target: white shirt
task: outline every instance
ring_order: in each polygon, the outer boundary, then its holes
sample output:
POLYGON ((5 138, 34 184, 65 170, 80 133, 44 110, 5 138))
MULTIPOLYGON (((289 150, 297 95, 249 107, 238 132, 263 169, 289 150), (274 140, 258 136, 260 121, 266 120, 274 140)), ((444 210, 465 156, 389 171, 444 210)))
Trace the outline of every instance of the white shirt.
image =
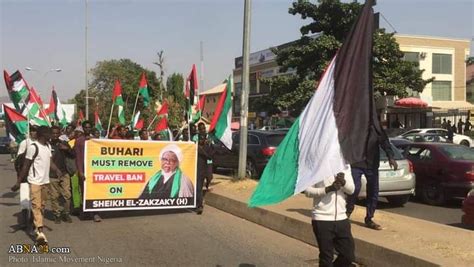
POLYGON ((20 142, 19 147, 17 153, 17 155, 19 155, 25 152, 27 147, 32 144, 33 140, 29 137, 24 140, 20 142))
POLYGON ((320 221, 338 221, 347 219, 346 210, 346 195, 350 195, 354 192, 355 186, 349 165, 345 171, 344 170, 346 184, 339 190, 326 193, 324 188, 331 185, 335 180, 334 176, 328 177, 321 182, 305 190, 306 197, 313 197, 313 202, 312 219, 320 221))
POLYGON ((36 141, 33 141, 27 150, 26 155, 26 159, 32 160, 36 152, 36 147, 32 144, 36 144, 38 148, 38 152, 36 157, 33 162, 29 170, 28 177, 28 181, 30 184, 41 185, 49 183, 49 178, 50 164, 52 155, 50 145, 43 145, 36 141))

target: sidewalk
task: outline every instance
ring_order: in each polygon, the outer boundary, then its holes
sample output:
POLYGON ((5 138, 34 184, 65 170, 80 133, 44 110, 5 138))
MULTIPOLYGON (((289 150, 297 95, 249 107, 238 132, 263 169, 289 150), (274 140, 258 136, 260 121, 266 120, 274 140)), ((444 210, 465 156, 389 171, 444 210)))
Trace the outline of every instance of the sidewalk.
MULTIPOLYGON (((474 266, 474 232, 469 230, 461 229, 382 211, 377 211, 375 219, 385 228, 381 231, 375 231, 364 227, 363 220, 365 213, 365 209, 357 207, 351 217, 352 225, 352 232, 355 240, 357 261, 363 265, 372 266, 474 266)), ((214 207, 313 245, 316 245, 311 225, 311 211, 312 199, 306 197, 302 194, 294 196, 280 204, 258 208, 248 208, 246 203, 254 190, 257 182, 252 180, 248 180, 237 182, 232 182, 230 177, 219 175, 214 175, 212 190, 206 197, 206 203, 214 207)))

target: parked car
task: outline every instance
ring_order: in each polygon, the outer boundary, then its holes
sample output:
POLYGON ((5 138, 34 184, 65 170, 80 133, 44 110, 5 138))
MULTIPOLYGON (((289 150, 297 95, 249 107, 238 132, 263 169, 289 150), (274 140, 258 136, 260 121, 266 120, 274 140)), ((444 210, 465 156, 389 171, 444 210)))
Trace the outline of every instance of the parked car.
POLYGON ((6 154, 10 153, 10 143, 11 141, 9 137, 7 136, 3 136, 1 137, 0 138, 0 154, 6 154))
MULTIPOLYGON (((402 206, 407 203, 409 199, 415 192, 416 181, 412 163, 404 157, 400 151, 392 144, 392 149, 395 155, 394 159, 397 161, 398 169, 394 171, 390 166, 386 154, 381 148, 380 151, 379 184, 379 197, 385 197, 391 205, 398 206, 402 206)), ((362 186, 359 198, 366 198, 366 179, 363 175, 361 180, 362 186)))
POLYGON ((421 199, 424 202, 431 205, 443 205, 447 199, 455 197, 465 197, 468 192, 474 187, 474 150, 468 148, 464 146, 452 144, 434 143, 415 143, 406 145, 397 146, 404 149, 406 157, 413 163, 414 169, 416 176, 416 193, 421 199))
POLYGON ((271 131, 276 129, 276 126, 264 126, 262 127, 258 130, 267 131, 271 131))
POLYGON ((468 193, 466 198, 463 202, 462 211, 463 209, 464 214, 462 217, 462 223, 468 225, 474 226, 474 189, 468 193))
MULTIPOLYGON (((398 136, 402 138, 409 134, 418 133, 426 133, 437 134, 443 136, 447 136, 448 131, 446 129, 438 128, 422 128, 418 129, 413 129, 406 132, 398 136)), ((453 143, 463 145, 469 147, 473 147, 474 143, 470 137, 468 136, 454 133, 453 138, 453 143)))
POLYGON ((405 135, 404 138, 411 141, 416 142, 430 142, 451 143, 447 138, 447 136, 439 135, 441 134, 429 133, 411 133, 405 135))
MULTIPOLYGON (((248 133, 247 156, 247 164, 246 168, 247 176, 253 178, 258 178, 262 172, 270 158, 275 152, 278 146, 284 138, 286 133, 284 132, 256 130, 249 130, 248 133)), ((231 150, 228 149, 220 143, 214 145, 215 153, 213 161, 214 168, 238 169, 239 154, 240 132, 233 132, 233 145, 231 150)))

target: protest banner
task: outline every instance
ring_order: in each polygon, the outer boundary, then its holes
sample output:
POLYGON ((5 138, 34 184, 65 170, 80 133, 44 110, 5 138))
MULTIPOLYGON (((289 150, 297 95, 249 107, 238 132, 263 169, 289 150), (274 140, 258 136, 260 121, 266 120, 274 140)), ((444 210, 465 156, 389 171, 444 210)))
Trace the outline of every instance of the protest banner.
POLYGON ((85 157, 85 173, 86 179, 84 187, 85 194, 83 206, 85 211, 100 211, 123 210, 186 208, 194 208, 196 201, 196 181, 197 145, 191 142, 134 141, 128 140, 113 140, 93 139, 86 142, 85 157))

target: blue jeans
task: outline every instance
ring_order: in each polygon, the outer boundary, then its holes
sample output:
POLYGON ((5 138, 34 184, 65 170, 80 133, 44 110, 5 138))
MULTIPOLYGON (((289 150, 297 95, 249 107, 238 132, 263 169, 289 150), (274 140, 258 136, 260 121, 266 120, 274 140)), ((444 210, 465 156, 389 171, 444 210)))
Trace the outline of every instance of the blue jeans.
POLYGON ((347 198, 347 204, 346 208, 348 213, 352 213, 354 209, 354 206, 360 192, 361 188, 361 177, 364 173, 367 181, 366 188, 366 213, 365 222, 372 220, 377 206, 379 191, 379 176, 378 169, 369 169, 355 168, 351 168, 351 171, 354 182, 355 188, 354 193, 347 198))

